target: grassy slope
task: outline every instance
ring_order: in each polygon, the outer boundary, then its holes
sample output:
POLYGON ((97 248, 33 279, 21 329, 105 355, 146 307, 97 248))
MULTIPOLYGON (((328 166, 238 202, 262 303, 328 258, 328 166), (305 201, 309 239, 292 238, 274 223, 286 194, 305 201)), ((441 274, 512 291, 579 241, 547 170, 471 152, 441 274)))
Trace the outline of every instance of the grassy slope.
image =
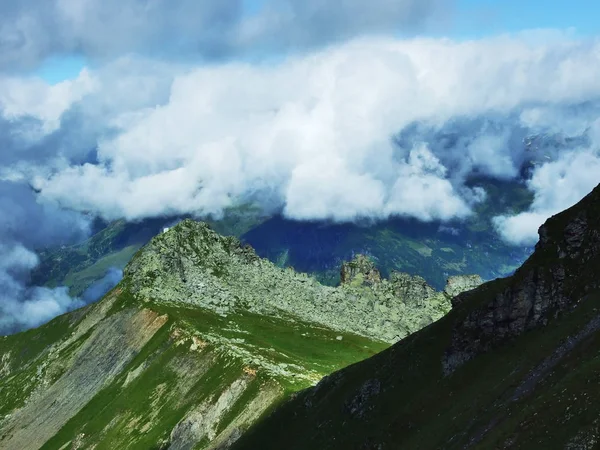
POLYGON ((37 386, 40 379, 45 375, 44 364, 48 351, 55 342, 65 339, 71 330, 72 322, 78 319, 78 313, 73 313, 68 316, 62 316, 39 328, 30 330, 19 334, 0 338, 0 356, 5 356, 0 367, 4 369, 0 378, 0 418, 22 405, 37 386))
POLYGON ((511 278, 492 282, 479 289, 444 318, 370 359, 333 374, 316 388, 306 391, 281 408, 242 439, 236 449, 358 449, 511 448, 534 449, 565 448, 593 448, 600 443, 600 405, 596 400, 600 394, 600 305, 600 291, 597 286, 598 258, 591 250, 592 241, 583 241, 585 259, 556 258, 569 234, 564 228, 584 211, 591 234, 585 239, 596 239, 600 228, 600 187, 586 200, 553 219, 548 229, 548 243, 539 247, 523 268, 511 278), (566 269, 565 285, 572 296, 572 308, 548 315, 551 322, 547 326, 531 330, 477 357, 460 367, 451 376, 444 376, 442 369, 443 356, 450 344, 455 326, 476 309, 486 309, 496 294, 522 282, 533 267, 542 275, 550 276, 550 268, 559 265, 566 269))
MULTIPOLYGON (((157 448, 167 442, 173 429, 191 410, 204 402, 214 404, 222 393, 238 379, 248 384, 241 395, 214 421, 213 438, 257 407, 252 401, 264 397, 263 406, 269 409, 273 404, 314 383, 324 375, 352 363, 366 358, 383 349, 388 345, 350 334, 344 334, 293 319, 272 318, 246 313, 233 314, 225 318, 206 310, 185 308, 145 302, 141 304, 125 291, 119 292, 120 288, 112 292, 120 294, 114 304, 106 306, 109 297, 94 306, 60 317, 38 329, 0 339, 0 357, 11 352, 7 359, 9 371, 0 380, 0 417, 21 406, 34 390, 42 391, 63 374, 78 351, 97 327, 102 327, 111 315, 130 309, 144 307, 168 315, 168 321, 117 377, 69 420, 43 448, 57 449, 69 442, 83 441, 86 447, 97 443, 97 448, 157 448), (69 346, 62 349, 61 345, 91 314, 109 306, 108 315, 69 346), (135 373, 139 375, 127 384, 126 380, 135 373), (195 341, 199 348, 191 349, 195 341)), ((206 439, 198 448, 207 448, 210 440, 206 439)))
POLYGON ((450 335, 453 315, 408 338, 400 344, 371 359, 333 375, 316 393, 309 391, 280 409, 276 415, 263 423, 244 439, 238 449, 277 449, 281 448, 296 449, 316 448, 323 449, 387 448, 460 449, 471 444, 473 449, 503 448, 504 443, 516 440, 515 448, 535 449, 562 448, 583 429, 594 426, 600 416, 600 404, 593 400, 599 396, 600 338, 596 333, 583 341, 545 376, 533 392, 520 399, 513 400, 516 391, 532 371, 569 336, 574 334, 600 313, 596 306, 600 296, 596 295, 587 300, 583 306, 556 326, 530 332, 493 353, 483 355, 468 363, 450 377, 444 377, 441 368, 441 359, 450 335), (369 412, 363 418, 351 415, 348 407, 366 381, 375 379, 381 383, 381 392, 365 402, 364 408, 369 412), (383 445, 369 447, 369 442, 383 445))

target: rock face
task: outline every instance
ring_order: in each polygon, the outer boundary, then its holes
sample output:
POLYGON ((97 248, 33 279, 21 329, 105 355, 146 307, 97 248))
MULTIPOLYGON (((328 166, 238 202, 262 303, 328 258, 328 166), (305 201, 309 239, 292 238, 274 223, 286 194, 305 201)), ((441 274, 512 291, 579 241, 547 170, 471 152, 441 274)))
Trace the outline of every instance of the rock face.
POLYGON ((600 284, 596 271, 600 263, 600 188, 596 189, 574 207, 548 220, 539 230, 540 240, 532 257, 509 279, 497 281, 484 286, 474 292, 468 292, 453 298, 453 307, 458 307, 473 297, 485 296, 488 300, 471 311, 455 328, 451 346, 444 357, 444 371, 449 373, 478 354, 488 350, 506 340, 520 335, 526 331, 547 324, 549 318, 575 306, 587 293, 598 288, 600 284))
POLYGON ((463 276, 455 276, 449 277, 446 285, 444 291, 450 298, 453 298, 464 292, 470 291, 483 284, 483 279, 478 275, 467 275, 463 276))
POLYGON ((342 266, 340 279, 342 284, 356 283, 359 284, 371 284, 381 282, 381 276, 379 270, 375 266, 374 262, 368 257, 364 255, 357 255, 351 262, 344 262, 342 266))
MULTIPOLYGON (((124 272, 137 296, 159 302, 184 303, 210 309, 222 315, 241 310, 270 315, 292 315, 301 319, 322 324, 337 330, 356 333, 368 337, 392 343, 443 317, 451 308, 450 295, 433 289, 421 278, 393 272, 389 280, 382 279, 370 258, 361 255, 343 265, 341 275, 344 284, 337 288, 323 286, 314 279, 289 269, 280 269, 267 260, 259 258, 250 247, 241 245, 237 238, 220 236, 203 223, 186 220, 167 232, 156 237, 131 262, 124 272)), ((470 279, 464 282, 455 281, 453 293, 473 285, 470 279)))

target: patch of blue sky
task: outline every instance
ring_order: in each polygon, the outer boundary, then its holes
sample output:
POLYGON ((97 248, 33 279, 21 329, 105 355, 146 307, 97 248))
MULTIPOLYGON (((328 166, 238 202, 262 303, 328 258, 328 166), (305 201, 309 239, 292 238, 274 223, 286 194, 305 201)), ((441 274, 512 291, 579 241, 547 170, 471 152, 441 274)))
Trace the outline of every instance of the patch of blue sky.
POLYGON ((73 55, 57 55, 46 59, 34 72, 33 75, 41 78, 50 84, 55 84, 70 79, 76 78, 84 67, 87 65, 87 61, 83 56, 73 55))
POLYGON ((455 38, 477 38, 492 35, 521 32, 525 30, 544 29, 568 30, 576 35, 584 37, 597 36, 600 32, 600 1, 596 0, 458 0, 455 22, 452 27, 455 38))
POLYGON ((265 0, 243 0, 243 7, 245 14, 252 15, 256 14, 260 11, 263 6, 265 2, 265 0))

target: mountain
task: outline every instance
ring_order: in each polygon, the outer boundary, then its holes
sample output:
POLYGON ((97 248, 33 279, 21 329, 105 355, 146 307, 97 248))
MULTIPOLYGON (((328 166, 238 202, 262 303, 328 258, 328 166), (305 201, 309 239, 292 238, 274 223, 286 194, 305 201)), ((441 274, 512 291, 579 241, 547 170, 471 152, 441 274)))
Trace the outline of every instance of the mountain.
MULTIPOLYGON (((220 234, 233 235, 252 246, 260 256, 269 259, 281 267, 292 267, 298 271, 310 273, 323 283, 333 286, 338 285, 341 264, 359 254, 367 254, 374 260, 384 276, 388 278, 394 270, 421 276, 436 289, 443 290, 447 277, 465 274, 478 274, 486 280, 511 274, 530 254, 531 249, 511 246, 501 241, 492 224, 492 218, 497 215, 520 212, 528 207, 532 199, 531 193, 520 183, 479 178, 470 180, 470 185, 484 188, 487 194, 486 200, 475 206, 474 214, 463 222, 447 223, 424 223, 404 218, 394 218, 380 222, 335 224, 322 221, 304 222, 290 220, 278 215, 266 216, 260 208, 246 205, 228 209, 220 219, 206 219, 220 234)), ((81 296, 87 301, 96 300, 118 281, 104 280, 111 271, 122 270, 133 255, 155 235, 182 218, 149 219, 138 223, 113 222, 81 244, 55 249, 45 249, 40 253, 41 264, 33 273, 31 284, 52 286, 67 285, 72 296, 81 296)))
POLYGON ((454 298, 452 311, 440 320, 373 357, 328 376, 315 387, 303 391, 287 402, 238 441, 235 449, 441 449, 592 449, 600 445, 600 405, 597 400, 599 395, 600 350, 600 191, 599 187, 570 209, 549 219, 539 230, 540 239, 532 256, 511 277, 490 282, 454 298))
POLYGON ((335 288, 319 284, 313 277, 276 266, 233 237, 222 237, 205 224, 186 220, 155 237, 132 257, 121 282, 99 302, 59 317, 35 330, 0 338, 0 448, 20 450, 34 449, 127 448, 152 449, 227 449, 252 425, 282 401, 315 384, 326 375, 378 353, 397 340, 442 317, 450 309, 451 296, 482 283, 479 277, 453 277, 442 292, 435 291, 421 278, 394 272, 386 280, 368 257, 360 256, 342 266, 342 286, 335 288))
POLYGON ((464 220, 446 223, 434 222, 425 223, 416 220, 398 217, 378 222, 350 223, 302 222, 292 221, 280 216, 274 216, 249 229, 240 239, 252 245, 260 256, 268 258, 282 266, 291 266, 300 271, 312 273, 322 282, 332 285, 339 283, 339 268, 342 262, 352 258, 355 253, 369 254, 374 259, 386 277, 394 270, 421 276, 438 289, 442 289, 448 276, 476 273, 486 280, 509 275, 525 261, 533 249, 511 246, 502 241, 493 226, 492 219, 497 215, 514 214, 526 210, 532 202, 532 195, 521 182, 503 181, 480 177, 469 179, 469 186, 483 188, 487 194, 485 200, 474 206, 474 213, 464 220))
MULTIPOLYGON (((40 263, 32 273, 30 281, 32 285, 53 287, 66 286, 70 289, 70 295, 80 297, 87 301, 95 301, 111 289, 120 280, 120 276, 110 276, 113 271, 121 272, 136 252, 152 238, 170 226, 184 219, 186 217, 146 219, 135 223, 122 220, 100 224, 90 238, 82 243, 56 248, 43 249, 39 251, 40 263)), ((242 206, 227 211, 223 218, 211 221, 211 225, 223 234, 239 236, 266 219, 261 210, 250 206, 242 206)))

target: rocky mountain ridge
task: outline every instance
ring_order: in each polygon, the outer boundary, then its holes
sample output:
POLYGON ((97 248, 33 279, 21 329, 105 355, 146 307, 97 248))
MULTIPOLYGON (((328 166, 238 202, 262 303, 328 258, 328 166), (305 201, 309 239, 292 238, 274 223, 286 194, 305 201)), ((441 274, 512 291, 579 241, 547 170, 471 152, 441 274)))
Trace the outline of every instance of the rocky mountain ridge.
POLYGON ((516 337, 533 328, 547 325, 551 318, 576 306, 587 294, 600 288, 598 277, 600 256, 600 207, 597 188, 579 204, 546 222, 539 230, 540 239, 532 256, 510 279, 489 284, 476 291, 456 296, 452 301, 453 306, 457 307, 473 298, 484 296, 489 299, 469 312, 466 318, 456 326, 451 345, 446 354, 444 365, 446 372, 451 372, 459 365, 480 353, 486 351, 508 339, 516 337))
POLYGON ((271 315, 286 314, 343 331, 356 333, 367 337, 392 343, 443 317, 451 308, 450 298, 461 291, 472 289, 483 282, 479 276, 452 277, 446 292, 437 292, 421 277, 392 272, 390 279, 383 279, 370 258, 360 255, 342 266, 342 285, 337 288, 325 286, 310 276, 279 268, 269 261, 258 257, 251 247, 242 245, 236 238, 220 236, 205 223, 186 220, 167 232, 153 239, 140 254, 136 255, 125 271, 131 289, 136 295, 160 302, 186 303, 225 315, 232 311, 243 309, 254 313, 271 315))

